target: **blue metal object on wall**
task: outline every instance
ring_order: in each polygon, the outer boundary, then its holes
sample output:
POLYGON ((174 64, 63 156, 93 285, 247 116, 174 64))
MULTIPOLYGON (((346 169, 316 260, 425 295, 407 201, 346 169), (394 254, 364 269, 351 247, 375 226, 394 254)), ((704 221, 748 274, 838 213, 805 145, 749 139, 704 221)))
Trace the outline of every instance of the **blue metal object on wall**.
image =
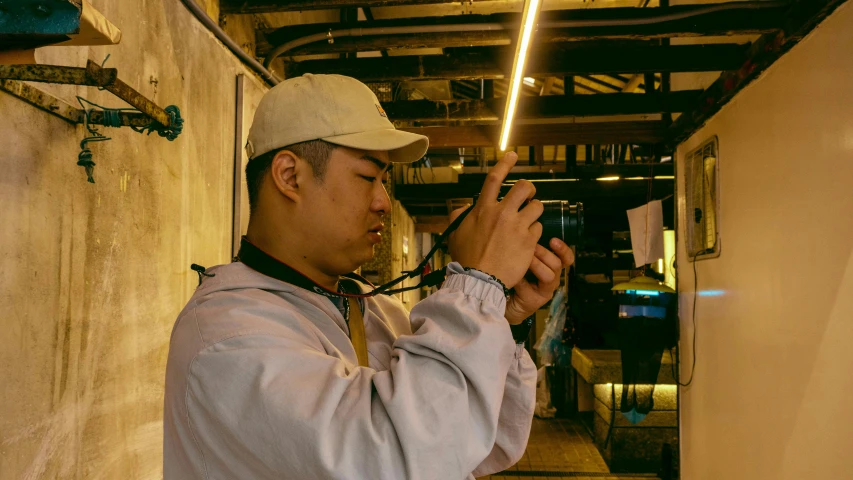
POLYGON ((69 39, 68 35, 79 33, 82 7, 82 2, 73 0, 0 0, 0 50, 13 50, 34 48, 40 46, 61 42, 69 39))

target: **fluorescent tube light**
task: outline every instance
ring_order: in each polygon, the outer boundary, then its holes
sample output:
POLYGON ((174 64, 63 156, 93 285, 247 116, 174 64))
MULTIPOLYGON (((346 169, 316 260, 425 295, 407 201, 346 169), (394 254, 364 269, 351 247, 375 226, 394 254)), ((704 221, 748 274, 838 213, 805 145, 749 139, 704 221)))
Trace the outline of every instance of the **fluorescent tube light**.
POLYGON ((659 292, 655 291, 645 290, 636 290, 636 295, 645 296, 659 296, 659 292))
MULTIPOLYGON (((531 183, 543 183, 564 182, 576 182, 580 179, 570 178, 565 178, 563 179, 533 179, 525 180, 531 183)), ((519 181, 517 180, 505 180, 505 184, 513 185, 519 181)))
POLYGON ((515 57, 505 111, 504 120, 500 141, 500 150, 505 151, 507 147, 510 132, 517 105, 525 65, 536 21, 541 5, 541 0, 526 0, 522 21, 520 35, 517 45, 515 57))
POLYGON ((529 86, 534 87, 535 85, 535 79, 532 77, 524 77, 523 79, 523 83, 529 86))
POLYGON ((600 177, 595 180, 602 181, 616 181, 620 180, 620 177, 618 176, 608 176, 604 177, 600 177))

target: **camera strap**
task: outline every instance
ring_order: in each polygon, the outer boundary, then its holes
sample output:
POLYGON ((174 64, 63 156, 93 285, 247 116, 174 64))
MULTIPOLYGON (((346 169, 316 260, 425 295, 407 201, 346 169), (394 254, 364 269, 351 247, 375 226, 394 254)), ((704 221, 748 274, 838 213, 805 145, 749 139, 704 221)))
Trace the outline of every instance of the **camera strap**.
MULTIPOLYGON (((351 341, 355 350, 359 366, 368 367, 368 360, 366 336, 363 315, 357 298, 372 296, 367 294, 354 294, 345 292, 343 288, 356 289, 357 287, 343 287, 337 292, 322 287, 294 268, 268 254, 247 240, 245 236, 241 239, 241 246, 237 259, 260 273, 307 290, 329 297, 342 298, 346 302, 348 315, 347 321, 351 341)), ((342 279, 357 279, 369 285, 373 286, 369 281, 355 274, 347 274, 342 279)))
MULTIPOLYGON (((454 220, 436 241, 433 247, 418 266, 414 270, 405 272, 401 276, 366 293, 349 293, 332 291, 318 284, 294 268, 268 254, 253 244, 243 235, 240 250, 236 259, 258 272, 315 293, 329 297, 362 298, 367 298, 382 294, 388 295, 416 289, 426 286, 429 287, 438 285, 444 281, 447 269, 439 269, 425 275, 421 282, 415 286, 393 289, 391 288, 409 278, 420 276, 437 250, 464 219, 473 207, 473 205, 454 220)), ((361 281, 373 287, 371 283, 354 272, 341 276, 361 281)))
POLYGON ((365 367, 369 367, 368 358, 368 353, 365 329, 363 316, 357 299, 351 297, 346 300, 349 302, 349 310, 351 317, 347 323, 349 328, 350 339, 356 353, 359 365, 365 367))
MULTIPOLYGON (((241 246, 236 259, 262 274, 296 286, 309 291, 333 298, 366 298, 376 295, 372 293, 362 294, 333 291, 318 284, 294 268, 268 254, 253 244, 244 236, 241 241, 241 246)), ((371 283, 357 274, 351 273, 341 277, 361 281, 373 287, 371 283)))

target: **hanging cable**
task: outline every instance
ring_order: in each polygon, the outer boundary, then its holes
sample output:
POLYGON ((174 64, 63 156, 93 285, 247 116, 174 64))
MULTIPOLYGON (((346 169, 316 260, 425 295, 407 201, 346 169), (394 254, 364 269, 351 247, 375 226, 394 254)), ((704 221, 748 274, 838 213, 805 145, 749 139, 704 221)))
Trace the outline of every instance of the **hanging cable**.
MULTIPOLYGON (((698 296, 698 278, 696 266, 697 258, 698 255, 692 257, 693 262, 694 286, 692 312, 692 317, 691 322, 693 327, 692 350, 692 365, 689 380, 685 383, 681 383, 680 378, 676 376, 675 367, 675 360, 671 363, 673 377, 677 384, 682 387, 686 387, 690 386, 694 378, 696 363, 696 341, 697 337, 696 316, 696 307, 698 296)), ((670 357, 673 359, 672 349, 670 349, 670 357)))

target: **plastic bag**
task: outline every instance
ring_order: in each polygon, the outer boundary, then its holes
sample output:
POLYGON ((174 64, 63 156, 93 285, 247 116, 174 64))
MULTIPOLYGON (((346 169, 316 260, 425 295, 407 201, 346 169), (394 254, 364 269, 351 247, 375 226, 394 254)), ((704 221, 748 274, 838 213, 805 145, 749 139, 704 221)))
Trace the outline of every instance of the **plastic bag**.
POLYGON ((557 291, 552 301, 545 327, 543 334, 534 346, 537 352, 541 365, 554 365, 562 367, 568 367, 571 362, 571 345, 566 345, 563 341, 563 334, 567 313, 566 301, 567 293, 567 286, 557 291))
POLYGON ((538 369, 537 373, 536 396, 534 415, 540 418, 553 418, 556 413, 556 408, 552 406, 549 385, 547 378, 546 367, 543 366, 538 369))

